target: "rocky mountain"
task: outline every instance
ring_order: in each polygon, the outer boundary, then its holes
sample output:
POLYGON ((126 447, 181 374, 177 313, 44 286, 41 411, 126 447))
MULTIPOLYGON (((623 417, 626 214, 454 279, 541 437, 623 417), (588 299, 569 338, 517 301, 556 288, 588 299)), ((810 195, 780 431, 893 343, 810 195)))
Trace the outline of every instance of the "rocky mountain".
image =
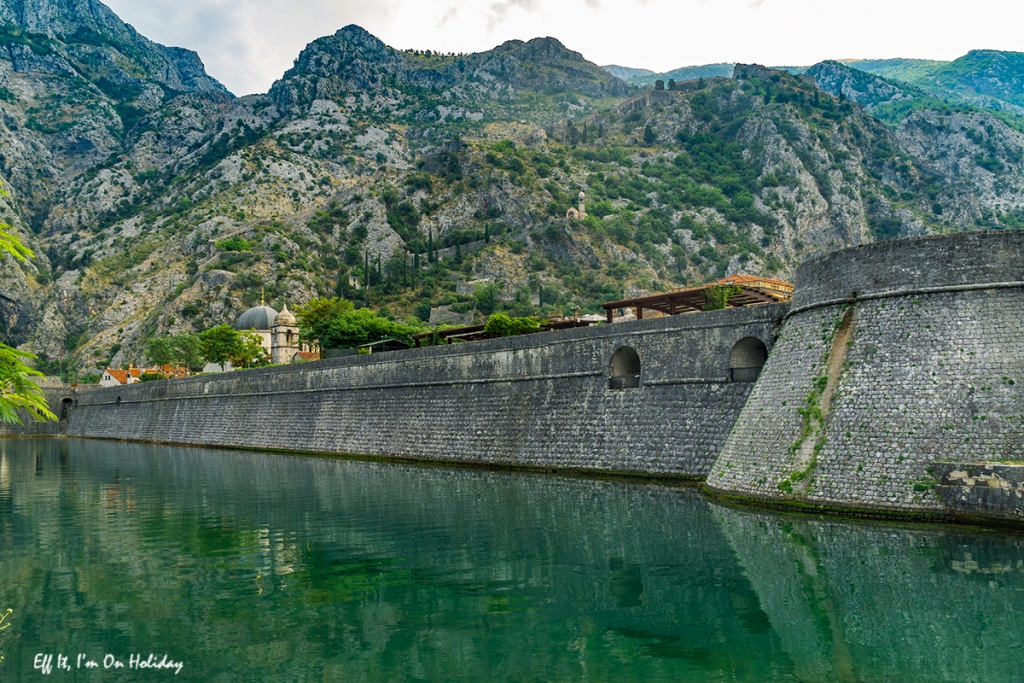
POLYGON ((904 83, 916 83, 929 74, 946 65, 945 61, 897 58, 893 59, 859 60, 838 60, 847 66, 885 78, 900 81, 904 83))
MULTIPOLYGON (((928 98, 958 105, 1024 114, 1024 53, 992 50, 975 50, 952 62, 913 59, 851 60, 828 61, 812 66, 780 66, 772 68, 787 71, 795 75, 845 67, 860 74, 870 74, 878 77, 889 84, 888 89, 907 89, 913 92, 913 98, 928 98)), ((667 82, 670 78, 681 81, 718 76, 730 77, 734 64, 725 63, 681 68, 670 72, 658 73, 624 67, 607 67, 621 70, 627 82, 637 85, 650 85, 659 79, 667 82)), ((852 88, 868 95, 872 106, 880 104, 873 101, 876 95, 857 89, 871 81, 862 75, 855 77, 863 83, 852 88)), ((844 81, 852 77, 846 72, 844 81)), ((877 87, 880 81, 873 81, 877 87)))
POLYGON ((235 98, 202 72, 199 58, 148 42, 96 1, 0 0, 5 23, 0 41, 0 176, 12 194, 0 212, 38 253, 32 264, 0 263, 0 335, 41 355, 47 370, 72 363, 83 369, 140 361, 144 340, 157 333, 200 330, 232 319, 266 292, 271 303, 293 307, 314 296, 339 294, 402 319, 439 313, 472 317, 500 310, 521 314, 596 308, 601 301, 700 282, 740 271, 788 277, 799 260, 821 250, 906 234, 1023 225, 1024 137, 990 113, 913 110, 893 129, 871 114, 903 99, 896 89, 823 65, 821 89, 813 78, 739 64, 735 78, 709 78, 672 92, 636 89, 550 38, 508 43, 468 56, 394 50, 355 25, 312 42, 267 94, 235 98), (580 222, 564 217, 580 191, 586 192, 588 217, 580 222))
POLYGON ((734 63, 718 63, 705 65, 683 67, 666 72, 658 73, 644 69, 636 69, 625 67, 607 66, 602 68, 631 84, 639 86, 647 86, 655 84, 658 79, 667 83, 670 79, 677 81, 697 80, 701 78, 731 77, 733 73, 734 63))
POLYGON ((919 78, 913 83, 944 99, 980 107, 1009 111, 1024 115, 1024 53, 989 50, 976 50, 919 78))
POLYGON ((606 65, 601 68, 618 78, 627 82, 633 78, 652 76, 655 75, 655 72, 647 69, 642 69, 618 66, 616 65, 606 65))

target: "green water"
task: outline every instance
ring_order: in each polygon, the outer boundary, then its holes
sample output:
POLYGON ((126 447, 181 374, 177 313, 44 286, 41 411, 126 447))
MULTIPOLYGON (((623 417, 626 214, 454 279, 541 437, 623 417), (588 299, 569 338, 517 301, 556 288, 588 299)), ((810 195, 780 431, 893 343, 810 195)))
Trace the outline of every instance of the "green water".
POLYGON ((87 441, 0 439, 0 610, 13 609, 0 681, 400 681, 1024 681, 1024 536, 954 527, 867 524, 737 510, 708 503, 693 489, 527 475, 87 441), (176 677, 172 671, 127 668, 137 653, 169 658, 184 665, 176 677), (39 653, 68 655, 72 671, 33 669, 39 653), (79 653, 99 664, 97 669, 75 669, 79 653), (103 669, 104 655, 125 663, 125 669, 103 669))

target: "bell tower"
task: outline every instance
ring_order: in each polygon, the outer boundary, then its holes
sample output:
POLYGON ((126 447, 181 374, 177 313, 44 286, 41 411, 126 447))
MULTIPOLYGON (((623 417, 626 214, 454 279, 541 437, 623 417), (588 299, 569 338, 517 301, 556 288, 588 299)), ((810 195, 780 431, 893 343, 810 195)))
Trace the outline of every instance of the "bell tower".
POLYGON ((294 316, 287 308, 286 303, 283 309, 276 317, 271 332, 271 362, 277 364, 290 363, 295 355, 299 350, 299 330, 294 316))

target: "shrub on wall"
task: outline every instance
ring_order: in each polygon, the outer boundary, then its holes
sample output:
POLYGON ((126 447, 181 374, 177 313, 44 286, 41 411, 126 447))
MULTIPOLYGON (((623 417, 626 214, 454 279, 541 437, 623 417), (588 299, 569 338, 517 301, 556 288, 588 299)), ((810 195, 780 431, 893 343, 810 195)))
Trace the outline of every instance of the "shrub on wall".
POLYGON ((512 318, 506 314, 498 313, 490 316, 484 329, 485 333, 502 337, 515 336, 521 334, 538 331, 540 328, 539 322, 536 318, 530 317, 512 318))

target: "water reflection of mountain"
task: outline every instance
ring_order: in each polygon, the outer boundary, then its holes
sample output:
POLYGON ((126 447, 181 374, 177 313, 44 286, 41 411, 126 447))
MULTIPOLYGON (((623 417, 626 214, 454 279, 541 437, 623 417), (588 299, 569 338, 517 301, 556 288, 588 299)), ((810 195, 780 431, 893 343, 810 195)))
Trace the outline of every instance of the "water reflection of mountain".
POLYGON ((716 507, 716 515, 776 632, 802 681, 1024 681, 1024 541, 1021 536, 944 525, 912 527, 791 517, 716 507))
POLYGON ((728 681, 1017 680, 1024 596, 1021 560, 1013 538, 997 534, 971 535, 946 527, 908 528, 815 521, 733 510, 708 504, 693 489, 464 470, 97 442, 0 440, 0 601, 17 609, 21 639, 8 647, 3 680, 33 680, 31 652, 169 651, 189 664, 178 680, 210 681, 439 680, 648 680, 728 681))

